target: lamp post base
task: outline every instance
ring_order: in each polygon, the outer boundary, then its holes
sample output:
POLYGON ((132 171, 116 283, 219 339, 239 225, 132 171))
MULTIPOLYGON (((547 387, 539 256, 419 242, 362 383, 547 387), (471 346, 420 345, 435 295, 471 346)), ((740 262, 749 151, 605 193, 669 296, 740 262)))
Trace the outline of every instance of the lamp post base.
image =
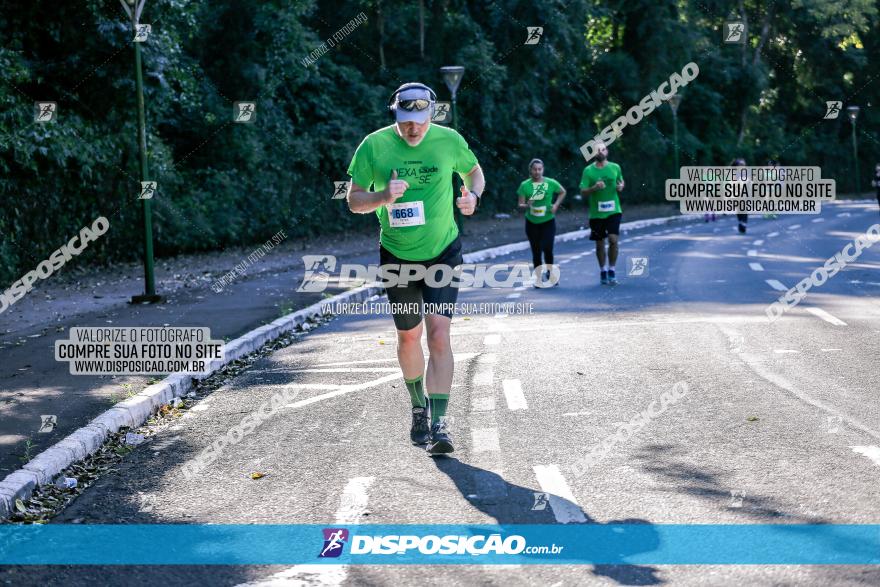
POLYGON ((163 297, 157 294, 144 294, 142 295, 137 295, 131 297, 130 304, 159 303, 165 300, 163 297))

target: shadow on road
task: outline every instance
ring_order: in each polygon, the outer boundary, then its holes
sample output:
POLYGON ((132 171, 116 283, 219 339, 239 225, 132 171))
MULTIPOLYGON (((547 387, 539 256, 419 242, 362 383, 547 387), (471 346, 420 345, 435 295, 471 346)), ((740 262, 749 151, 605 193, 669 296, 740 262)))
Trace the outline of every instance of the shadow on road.
MULTIPOLYGON (((510 483, 496 473, 472 466, 455 458, 438 458, 433 460, 438 469, 452 480, 456 487, 474 507, 495 519, 499 525, 518 524, 558 524, 550 504, 541 509, 541 500, 535 495, 543 493, 540 489, 524 487, 510 483)), ((657 576, 658 569, 652 566, 636 565, 594 565, 591 573, 596 576, 607 577, 622 585, 657 585, 664 582, 657 576)), ((585 524, 599 524, 576 504, 559 496, 550 496, 550 502, 568 509, 579 510, 583 515, 585 524)), ((562 555, 550 555, 546 561, 549 564, 580 564, 562 555)), ((636 519, 610 520, 607 524, 650 524, 646 520, 636 519)), ((626 551, 626 542, 621 542, 622 550, 618 552, 621 557, 635 554, 640 551, 626 551)), ((652 547, 659 547, 659 539, 652 542, 652 547)))

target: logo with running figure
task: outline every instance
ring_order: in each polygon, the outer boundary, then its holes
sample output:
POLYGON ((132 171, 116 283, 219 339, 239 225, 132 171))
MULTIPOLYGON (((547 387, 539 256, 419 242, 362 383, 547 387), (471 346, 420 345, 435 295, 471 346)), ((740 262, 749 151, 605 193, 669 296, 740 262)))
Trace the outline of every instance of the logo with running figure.
POLYGON ((255 122, 256 117, 255 102, 234 102, 234 115, 233 113, 234 122, 247 124, 255 122))
POLYGON ((648 274, 648 265, 649 257, 630 257, 628 260, 628 275, 632 277, 646 277, 648 274))
POLYGON ((745 33, 746 29, 744 22, 726 22, 724 25, 724 43, 741 44, 745 43, 746 37, 745 33))
POLYGON ((56 119, 57 109, 57 102, 34 102, 34 122, 49 122, 56 119))
POLYGON ((434 111, 432 117, 432 122, 441 123, 450 123, 452 118, 451 113, 451 102, 435 102, 434 111))
POLYGON ((342 528, 326 528, 322 530, 324 539, 322 549, 317 558, 337 558, 342 554, 345 544, 348 540, 349 536, 349 530, 342 528))
POLYGON ((542 511, 546 509, 549 504, 549 494, 545 492, 533 492, 534 496, 534 503, 531 508, 532 511, 542 511))
POLYGON ((543 27, 527 27, 527 38, 524 44, 529 45, 533 45, 538 44, 542 36, 543 32, 543 27))
POLYGON ((305 272, 302 282, 296 291, 299 292, 316 293, 323 292, 326 288, 328 284, 331 272, 335 270, 337 261, 335 256, 331 255, 304 255, 303 260, 305 267, 305 272))
POLYGON ((842 105, 842 101, 826 101, 826 112, 823 119, 837 119, 841 111, 842 105))
POLYGON ((543 182, 534 186, 533 194, 529 200, 541 200, 545 197, 547 192, 548 186, 546 182, 543 182))

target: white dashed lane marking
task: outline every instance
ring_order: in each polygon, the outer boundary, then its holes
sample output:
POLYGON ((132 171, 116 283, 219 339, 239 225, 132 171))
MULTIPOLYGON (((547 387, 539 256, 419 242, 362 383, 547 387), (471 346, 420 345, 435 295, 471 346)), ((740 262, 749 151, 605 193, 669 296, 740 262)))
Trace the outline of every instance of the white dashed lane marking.
POLYGON ((811 307, 807 307, 806 310, 816 316, 836 326, 846 326, 847 324, 841 320, 835 317, 826 311, 820 308, 811 307))
POLYGON ((754 271, 764 271, 763 267, 760 263, 752 262, 750 264, 749 262, 749 267, 754 271))
POLYGON ((507 379, 503 381, 503 391, 509 410, 524 410, 528 408, 526 400, 523 393, 521 381, 518 379, 507 379))
POLYGON ((816 223, 824 222, 824 219, 822 218, 815 218, 814 220, 813 218, 811 222, 816 223))
POLYGON ((769 285, 774 289, 778 291, 787 291, 787 288, 780 281, 773 279, 767 279, 766 282, 769 285))
POLYGON ((781 233, 777 232, 772 232, 766 235, 768 236, 766 237, 770 238, 778 236, 781 233))
POLYGON ((754 247, 755 246, 759 246, 763 245, 764 241, 763 239, 757 239, 752 243, 754 247))
POLYGON ((758 256, 758 251, 754 249, 751 249, 747 251, 747 256, 752 257, 754 257, 758 256))
POLYGON ((477 428, 472 430, 471 434, 472 438, 472 449, 474 453, 487 452, 493 452, 500 451, 500 443, 497 428, 477 428))
POLYGON ((588 520, 576 500, 564 477, 556 465, 534 465, 534 471, 541 489, 549 495, 549 502, 557 522, 565 524, 570 523, 584 523, 588 520))

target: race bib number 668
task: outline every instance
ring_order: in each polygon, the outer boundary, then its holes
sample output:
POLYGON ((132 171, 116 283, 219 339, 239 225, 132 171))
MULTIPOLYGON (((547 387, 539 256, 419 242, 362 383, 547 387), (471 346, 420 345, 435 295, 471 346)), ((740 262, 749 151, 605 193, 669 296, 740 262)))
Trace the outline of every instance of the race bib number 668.
POLYGON ((424 207, 423 201, 411 201, 413 202, 397 203, 387 205, 387 209, 390 225, 393 227, 401 227, 421 225, 425 224, 424 207))

